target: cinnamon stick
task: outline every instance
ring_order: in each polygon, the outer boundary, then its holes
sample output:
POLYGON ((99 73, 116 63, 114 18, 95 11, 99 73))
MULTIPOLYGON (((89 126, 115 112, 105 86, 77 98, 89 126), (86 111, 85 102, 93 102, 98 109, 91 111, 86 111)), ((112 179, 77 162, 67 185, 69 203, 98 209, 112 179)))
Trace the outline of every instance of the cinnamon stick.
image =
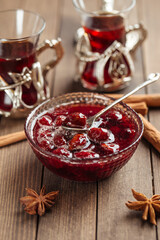
POLYGON ((145 102, 140 102, 138 103, 128 103, 128 105, 132 108, 138 113, 143 114, 141 115, 146 115, 148 111, 148 108, 145 102))
POLYGON ((6 136, 1 136, 0 139, 0 147, 1 147, 14 143, 21 141, 25 139, 26 139, 26 135, 25 135, 24 131, 19 131, 21 132, 17 132, 5 135, 6 136))
MULTIPOLYGON (((124 100, 125 103, 131 103, 142 102, 146 102, 147 106, 150 107, 160 107, 160 94, 139 94, 135 95, 132 95, 125 99, 124 100)), ((112 97, 116 99, 121 97, 124 95, 122 94, 108 94, 106 95, 112 97)))
POLYGON ((143 122, 144 126, 144 130, 143 137, 149 142, 150 142, 157 151, 160 152, 160 132, 146 119, 140 114, 139 115, 141 118, 143 122))

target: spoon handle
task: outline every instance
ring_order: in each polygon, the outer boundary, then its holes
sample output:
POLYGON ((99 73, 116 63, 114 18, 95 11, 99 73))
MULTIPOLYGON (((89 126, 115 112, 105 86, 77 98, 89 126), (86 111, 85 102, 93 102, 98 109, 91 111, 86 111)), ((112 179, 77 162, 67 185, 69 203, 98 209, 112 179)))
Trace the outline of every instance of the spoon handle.
POLYGON ((91 121, 92 119, 93 123, 92 123, 93 125, 94 121, 104 113, 115 105, 123 100, 136 92, 147 85, 148 85, 158 80, 160 76, 160 73, 152 73, 148 76, 148 80, 147 80, 143 83, 139 85, 134 89, 128 93, 124 95, 120 98, 111 103, 110 105, 103 109, 95 115, 89 119, 87 120, 91 121))
POLYGON ((113 10, 114 0, 102 0, 102 11, 108 12, 112 12, 113 10))

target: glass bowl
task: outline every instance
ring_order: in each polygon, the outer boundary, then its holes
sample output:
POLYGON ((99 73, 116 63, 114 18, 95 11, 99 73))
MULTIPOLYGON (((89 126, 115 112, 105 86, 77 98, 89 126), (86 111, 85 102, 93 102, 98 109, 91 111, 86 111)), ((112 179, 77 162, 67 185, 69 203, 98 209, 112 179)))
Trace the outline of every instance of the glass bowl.
POLYGON ((119 109, 127 114, 128 119, 132 119, 135 123, 137 127, 136 135, 132 144, 116 153, 111 154, 107 156, 102 156, 98 158, 89 159, 69 158, 56 155, 41 148, 36 143, 33 136, 33 130, 36 120, 50 109, 64 105, 74 104, 72 103, 95 104, 105 106, 111 103, 115 99, 108 97, 101 94, 84 92, 78 92, 74 93, 71 93, 56 97, 46 101, 35 108, 29 115, 26 121, 25 126, 25 132, 28 140, 33 150, 37 157, 42 163, 46 167, 54 173, 58 175, 71 180, 88 182, 100 180, 108 177, 115 172, 124 166, 132 156, 136 149, 142 136, 143 130, 143 124, 141 119, 136 112, 132 109, 126 104, 122 103, 117 104, 113 109, 119 109))

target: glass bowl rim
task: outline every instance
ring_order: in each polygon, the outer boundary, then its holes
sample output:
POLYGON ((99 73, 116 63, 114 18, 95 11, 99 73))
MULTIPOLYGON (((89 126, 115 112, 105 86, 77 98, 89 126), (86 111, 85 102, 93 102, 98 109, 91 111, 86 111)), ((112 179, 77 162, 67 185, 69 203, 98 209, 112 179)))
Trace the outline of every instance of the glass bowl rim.
MULTIPOLYGON (((43 149, 38 146, 30 135, 27 129, 29 123, 31 118, 33 117, 37 110, 46 104, 50 101, 54 101, 55 100, 59 97, 63 97, 74 94, 72 93, 66 93, 68 94, 63 94, 59 96, 55 97, 53 97, 45 101, 40 104, 35 108, 31 111, 26 120, 24 125, 24 129, 27 139, 31 145, 32 147, 36 149, 36 151, 40 152, 40 154, 47 158, 50 157, 54 157, 62 160, 59 160, 63 162, 68 162, 72 163, 81 164, 82 163, 82 159, 81 158, 61 156, 57 155, 43 149)), ((110 155, 101 156, 93 158, 87 158, 83 159, 83 163, 84 163, 84 160, 87 165, 87 160, 90 164, 92 163, 94 164, 96 159, 96 162, 108 162, 110 159, 110 162, 113 158, 114 156, 115 158, 117 157, 121 154, 128 151, 129 150, 138 142, 139 142, 141 138, 143 133, 144 127, 142 120, 135 110, 133 109, 125 103, 124 102, 120 102, 119 104, 126 108, 132 113, 135 115, 138 120, 140 124, 140 128, 141 130, 139 134, 132 144, 125 148, 115 153, 109 154, 110 155)), ((112 101, 115 100, 115 99, 109 96, 105 96, 104 94, 95 93, 87 92, 74 92, 76 93, 89 94, 93 94, 93 97, 97 96, 112 100, 112 101)), ((69 102, 67 105, 70 104, 69 102)), ((59 104, 60 105, 63 103, 59 104)))

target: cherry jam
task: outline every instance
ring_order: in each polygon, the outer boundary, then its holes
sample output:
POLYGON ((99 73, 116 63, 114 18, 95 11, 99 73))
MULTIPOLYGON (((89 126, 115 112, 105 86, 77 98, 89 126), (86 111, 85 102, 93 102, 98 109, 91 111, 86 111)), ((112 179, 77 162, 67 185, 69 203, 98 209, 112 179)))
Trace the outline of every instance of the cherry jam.
MULTIPOLYGON (((3 43, 0 50, 0 77, 9 85, 13 84, 14 83, 12 79, 9 75, 8 72, 15 73, 21 73, 24 67, 29 67, 27 68, 31 69, 33 63, 37 61, 36 56, 34 50, 33 44, 29 42, 16 42, 18 43, 12 42, 14 43, 3 43)), ((26 105, 34 105, 37 101, 37 92, 32 82, 29 88, 25 87, 27 86, 22 85, 22 99, 26 105)), ((11 111, 13 105, 12 101, 8 95, 5 91, 0 91, 0 110, 5 111, 11 111)))
MULTIPOLYGON (((125 45, 126 39, 126 35, 124 19, 122 16, 116 15, 106 15, 95 16, 89 17, 87 18, 83 27, 89 38, 90 43, 92 52, 95 52, 102 53, 116 40, 120 42, 124 45, 125 45)), ((95 75, 95 68, 97 60, 93 62, 89 63, 86 64, 82 77, 83 85, 90 89, 96 89, 97 85, 97 78, 95 75)), ((108 61, 104 69, 104 82, 105 84, 113 82, 108 72, 109 66, 110 61, 108 61)), ((124 61, 126 61, 125 57, 124 56, 124 61)))
POLYGON ((133 153, 132 151, 125 153, 120 156, 116 155, 117 154, 132 144, 137 137, 138 128, 137 123, 124 112, 119 109, 112 108, 96 120, 93 128, 86 132, 64 130, 63 126, 75 127, 82 128, 87 127, 87 119, 101 110, 104 106, 89 104, 71 104, 69 105, 61 106, 54 109, 51 109, 42 115, 37 117, 33 129, 33 140, 42 150, 49 153, 48 158, 42 156, 35 148, 36 154, 46 167, 47 167, 52 171, 59 175, 73 180, 84 181, 93 181, 105 178, 111 175, 115 168, 115 161, 117 164, 117 169, 121 168, 129 159, 133 153), (115 157, 113 160, 112 157, 115 153, 115 157), (106 158, 110 159, 106 163, 106 158))

